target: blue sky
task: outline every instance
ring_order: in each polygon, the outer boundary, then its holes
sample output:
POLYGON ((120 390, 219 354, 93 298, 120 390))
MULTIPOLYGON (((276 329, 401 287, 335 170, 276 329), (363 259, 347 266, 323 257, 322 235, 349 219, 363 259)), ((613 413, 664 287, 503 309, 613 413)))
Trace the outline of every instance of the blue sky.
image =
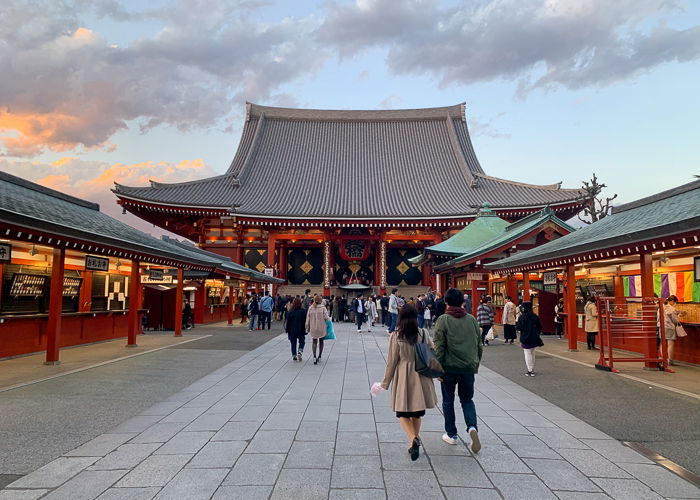
POLYGON ((261 104, 319 108, 418 108, 467 102, 467 120, 478 157, 488 175, 545 185, 562 180, 565 187, 576 187, 595 172, 624 203, 692 180, 700 171, 700 98, 700 2, 645 0, 486 0, 467 2, 357 0, 353 2, 158 1, 143 10, 143 2, 75 1, 63 5, 14 2, 0 8, 0 35, 9 42, 0 48, 0 58, 10 59, 10 83, 0 83, 0 168, 101 203, 107 212, 117 212, 108 189, 112 181, 143 185, 151 177, 174 182, 221 173, 228 167, 238 143, 246 100, 261 104))

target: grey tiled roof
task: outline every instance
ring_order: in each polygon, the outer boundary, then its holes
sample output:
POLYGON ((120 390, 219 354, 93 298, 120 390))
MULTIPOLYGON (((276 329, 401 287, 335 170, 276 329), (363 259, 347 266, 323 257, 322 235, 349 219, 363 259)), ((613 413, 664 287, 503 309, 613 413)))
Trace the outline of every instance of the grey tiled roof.
MULTIPOLYGON (((182 263, 214 269, 231 263, 227 258, 199 250, 195 247, 189 248, 153 237, 113 218, 99 211, 98 205, 44 187, 0 171, 0 222, 26 229, 26 232, 44 232, 56 238, 75 239, 101 246, 167 259, 182 263)), ((269 281, 269 278, 259 273, 234 264, 234 267, 228 267, 229 271, 253 277, 257 281, 269 281)))
POLYGON ((484 201, 496 208, 535 207, 571 203, 578 197, 579 190, 560 189, 559 185, 539 186, 507 181, 485 175, 472 147, 463 113, 463 105, 413 110, 350 111, 288 109, 248 105, 247 117, 239 147, 226 174, 202 180, 172 184, 153 183, 151 187, 131 187, 116 185, 117 197, 167 205, 229 209, 235 205, 237 214, 286 217, 343 218, 456 217, 473 214, 484 201))
POLYGON ((618 207, 607 217, 567 235, 530 250, 520 252, 513 256, 485 265, 490 269, 508 269, 520 266, 542 263, 557 259, 623 245, 633 245, 654 239, 695 232, 700 232, 700 181, 696 181, 671 190, 618 207))

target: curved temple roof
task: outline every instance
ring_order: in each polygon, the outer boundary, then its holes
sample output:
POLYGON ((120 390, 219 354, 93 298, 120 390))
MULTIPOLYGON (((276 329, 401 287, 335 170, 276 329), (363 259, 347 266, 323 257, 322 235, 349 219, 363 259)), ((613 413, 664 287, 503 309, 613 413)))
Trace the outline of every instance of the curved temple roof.
POLYGON ((485 174, 475 155, 466 124, 463 103, 447 107, 406 110, 321 110, 278 108, 248 104, 246 120, 238 149, 226 174, 190 182, 170 184, 152 182, 151 187, 129 187, 117 184, 113 192, 121 199, 167 206, 234 210, 239 215, 286 218, 371 219, 394 218, 448 218, 476 214, 476 208, 487 200, 495 208, 540 208, 546 205, 573 204, 579 195, 578 189, 561 189, 558 184, 543 186, 525 184, 496 178, 485 174))

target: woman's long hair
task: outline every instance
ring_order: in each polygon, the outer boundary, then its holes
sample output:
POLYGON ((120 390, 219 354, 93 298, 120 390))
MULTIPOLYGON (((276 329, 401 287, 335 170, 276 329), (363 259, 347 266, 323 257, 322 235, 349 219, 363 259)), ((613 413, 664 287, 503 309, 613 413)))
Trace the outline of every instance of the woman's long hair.
POLYGON ((417 311, 414 306, 407 304, 401 308, 398 316, 396 328, 397 332, 397 337, 407 342, 411 345, 415 345, 418 340, 418 333, 419 329, 417 319, 417 311))
POLYGON ((302 303, 300 298, 298 297, 297 297, 293 299, 291 308, 292 310, 301 309, 302 307, 302 303))

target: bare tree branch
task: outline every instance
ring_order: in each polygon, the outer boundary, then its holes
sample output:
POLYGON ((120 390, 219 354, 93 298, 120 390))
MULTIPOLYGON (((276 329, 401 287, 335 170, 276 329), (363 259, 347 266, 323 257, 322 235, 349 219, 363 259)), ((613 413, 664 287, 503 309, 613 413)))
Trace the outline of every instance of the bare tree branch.
POLYGON ((607 185, 598 181, 597 175, 594 172, 591 181, 582 181, 582 194, 578 199, 583 205, 582 210, 578 215, 579 220, 588 224, 595 222, 609 215, 612 209, 612 201, 617 198, 617 194, 607 198, 606 196, 604 200, 599 196, 607 185))

